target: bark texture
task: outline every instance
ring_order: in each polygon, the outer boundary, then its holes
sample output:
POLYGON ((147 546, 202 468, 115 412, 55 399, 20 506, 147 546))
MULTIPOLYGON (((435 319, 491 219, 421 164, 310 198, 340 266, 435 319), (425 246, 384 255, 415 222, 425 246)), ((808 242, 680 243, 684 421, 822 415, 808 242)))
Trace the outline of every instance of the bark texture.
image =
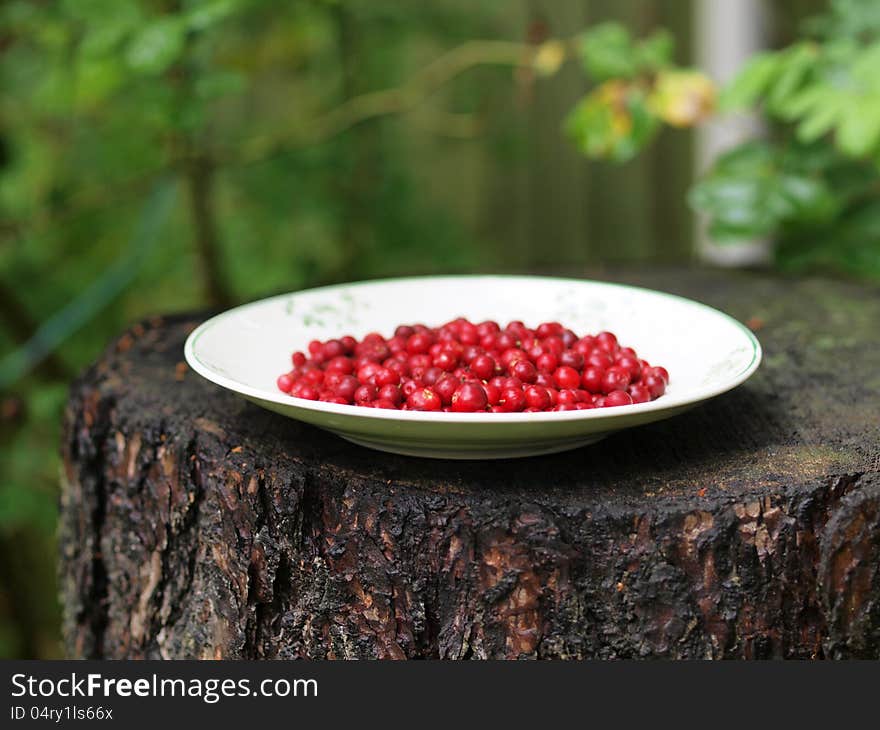
POLYGON ((198 317, 152 319, 126 332, 73 386, 65 423, 61 544, 61 579, 67 649, 72 657, 289 658, 879 657, 880 653, 880 298, 875 290, 825 280, 789 281, 768 276, 694 271, 668 271, 607 276, 684 294, 718 306, 759 329, 766 363, 747 385, 677 418, 621 433, 596 446, 561 455, 492 463, 437 462, 375 453, 257 408, 202 380, 182 364, 182 343, 198 317))

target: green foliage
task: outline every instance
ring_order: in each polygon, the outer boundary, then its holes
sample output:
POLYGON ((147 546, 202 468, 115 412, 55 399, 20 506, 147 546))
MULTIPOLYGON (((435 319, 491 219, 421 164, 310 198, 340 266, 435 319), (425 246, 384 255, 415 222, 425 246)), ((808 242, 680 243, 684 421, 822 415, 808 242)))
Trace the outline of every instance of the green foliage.
POLYGON ((775 239, 778 264, 786 268, 829 267, 855 274, 880 277, 880 240, 877 223, 880 206, 880 12, 874 3, 840 0, 832 2, 829 13, 806 24, 812 36, 779 51, 762 53, 752 59, 720 96, 720 107, 727 111, 759 107, 775 125, 773 142, 744 144, 720 158, 706 178, 695 186, 689 200, 694 207, 709 216, 711 234, 721 241, 757 236, 775 239))
POLYGON ((642 74, 652 74, 671 64, 674 48, 674 41, 669 33, 662 29, 656 31, 646 38, 641 40, 634 39, 625 27, 615 22, 606 22, 594 26, 580 36, 578 43, 581 60, 588 77, 598 82, 614 79, 632 79, 642 74))
POLYGON ((588 77, 599 84, 579 101, 564 121, 565 131, 583 154, 590 158, 624 162, 636 156, 656 135, 664 123, 676 126, 691 126, 711 112, 714 99, 714 89, 706 77, 698 72, 681 70, 673 65, 674 42, 670 34, 662 28, 641 40, 634 39, 626 28, 617 23, 607 22, 592 27, 578 38, 577 47, 582 65, 588 77))
MULTIPOLYGON (((467 4, 467 13, 452 4, 422 8, 389 0, 270 2, 260 0, 64 0, 48 2, 0 1, 0 455, 0 656, 57 654, 57 613, 53 583, 59 427, 68 379, 101 352, 108 340, 137 318, 158 312, 200 309, 337 280, 468 268, 481 259, 453 214, 439 208, 425 183, 418 154, 409 155, 400 129, 392 118, 367 122, 315 144, 304 138, 310 123, 349 97, 397 85, 413 72, 413 55, 434 56, 440 48, 492 34, 499 10, 486 0, 467 4), (45 355, 51 355, 51 367, 38 367, 45 355)), ((455 81, 458 92, 476 101, 501 71, 484 71, 455 81)))
POLYGON ((646 91, 636 86, 628 86, 614 82, 607 82, 582 99, 568 116, 565 123, 566 131, 581 152, 588 157, 622 162, 633 158, 654 136, 659 128, 659 120, 649 109, 646 91))

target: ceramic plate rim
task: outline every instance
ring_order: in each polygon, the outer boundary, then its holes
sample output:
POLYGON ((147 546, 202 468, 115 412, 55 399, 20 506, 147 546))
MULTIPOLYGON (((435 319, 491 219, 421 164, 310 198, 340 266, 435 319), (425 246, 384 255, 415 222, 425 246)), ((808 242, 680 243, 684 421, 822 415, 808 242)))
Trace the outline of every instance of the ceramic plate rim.
POLYGON ((191 332, 184 345, 185 359, 192 369, 207 380, 236 393, 259 400, 336 415, 395 421, 434 423, 498 424, 505 423, 538 423, 583 420, 601 420, 616 416, 662 411, 698 403, 725 393, 746 381, 759 368, 763 355, 762 347, 755 334, 735 318, 713 307, 686 297, 641 286, 587 279, 534 275, 475 275, 458 275, 397 277, 357 281, 312 288, 276 295, 240 305, 222 312, 208 319, 191 332), (201 361, 195 349, 198 340, 207 330, 244 309, 303 294, 400 282, 423 282, 462 279, 512 282, 538 279, 569 284, 584 284, 635 291, 674 299, 691 306, 699 307, 727 320, 742 331, 753 348, 751 361, 742 371, 714 385, 694 388, 680 395, 666 395, 647 403, 572 411, 525 413, 462 413, 409 411, 369 408, 302 399, 250 386, 217 372, 201 361))

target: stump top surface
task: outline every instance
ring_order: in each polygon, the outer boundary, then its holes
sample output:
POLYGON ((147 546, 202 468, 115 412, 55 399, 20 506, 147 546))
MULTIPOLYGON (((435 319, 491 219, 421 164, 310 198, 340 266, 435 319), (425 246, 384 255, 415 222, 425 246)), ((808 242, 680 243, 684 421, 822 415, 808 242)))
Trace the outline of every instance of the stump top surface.
POLYGON ((622 272, 601 278, 672 292, 713 305, 755 328, 765 351, 764 364, 747 384, 670 420, 623 431, 594 446, 551 456, 491 462, 448 462, 391 455, 357 447, 333 435, 261 409, 200 378, 183 363, 183 342, 202 318, 186 315, 148 320, 125 333, 86 376, 113 402, 118 418, 139 429, 183 439, 196 432, 214 436, 226 447, 229 458, 268 468, 293 459, 350 477, 385 481, 390 491, 405 487, 428 494, 454 492, 479 500, 515 496, 558 508, 609 510, 653 503, 719 503, 752 494, 779 493, 835 476, 878 469, 880 366, 880 296, 870 287, 824 279, 790 280, 770 275, 702 270, 622 272))

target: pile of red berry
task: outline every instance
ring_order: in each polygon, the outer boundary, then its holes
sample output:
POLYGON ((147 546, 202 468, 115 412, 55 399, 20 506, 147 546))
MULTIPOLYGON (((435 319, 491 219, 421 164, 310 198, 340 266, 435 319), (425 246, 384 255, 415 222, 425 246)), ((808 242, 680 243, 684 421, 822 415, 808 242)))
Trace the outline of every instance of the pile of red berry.
POLYGON ((293 352, 291 370, 277 379, 278 388, 292 396, 304 399, 387 409, 464 412, 525 412, 578 410, 648 402, 663 395, 670 377, 667 370, 640 359, 632 348, 619 346, 616 336, 609 332, 580 337, 557 322, 543 323, 533 330, 516 320, 502 329, 494 320, 475 324, 461 317, 437 328, 401 325, 389 340, 375 332, 358 341, 351 336, 309 343, 308 353, 293 352))

